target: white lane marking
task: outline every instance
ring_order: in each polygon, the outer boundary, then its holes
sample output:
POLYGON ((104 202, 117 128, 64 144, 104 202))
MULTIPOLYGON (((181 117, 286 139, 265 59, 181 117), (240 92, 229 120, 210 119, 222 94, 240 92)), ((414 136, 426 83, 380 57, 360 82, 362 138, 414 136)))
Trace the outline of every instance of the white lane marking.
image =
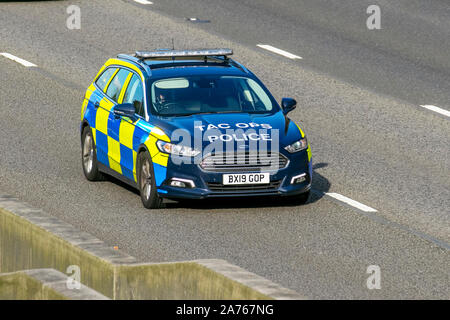
POLYGON ((153 2, 145 0, 133 0, 138 3, 146 5, 144 4, 153 4, 153 2))
POLYGON ((274 47, 269 45, 261 44, 257 44, 257 46, 264 49, 278 54, 286 57, 290 59, 304 59, 301 57, 288 52, 274 47))
POLYGON ((450 117, 450 111, 448 111, 444 109, 431 105, 422 105, 420 106, 429 110, 433 111, 446 116, 449 117, 450 117))
POLYGON ((377 212, 377 210, 361 203, 344 196, 340 194, 334 193, 326 193, 326 195, 327 195, 338 200, 365 212, 377 212))
POLYGON ((26 67, 36 67, 38 66, 34 64, 25 60, 8 53, 0 53, 0 55, 5 57, 18 63, 21 64, 26 67))
MULTIPOLYGON (((395 222, 389 220, 373 212, 365 212, 360 210, 355 212, 357 212, 366 217, 378 223, 399 229, 405 231, 421 238, 425 240, 430 241, 439 246, 447 250, 450 250, 450 244, 426 234, 395 222)), ((311 189, 312 192, 319 196, 328 195, 332 195, 317 190, 311 189)), ((376 210, 371 208, 372 210, 376 210)))

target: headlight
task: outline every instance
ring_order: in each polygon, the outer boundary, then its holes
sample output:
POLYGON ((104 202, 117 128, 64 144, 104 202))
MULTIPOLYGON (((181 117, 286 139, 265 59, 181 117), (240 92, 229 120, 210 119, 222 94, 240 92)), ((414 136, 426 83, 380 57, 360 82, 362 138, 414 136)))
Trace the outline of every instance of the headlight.
POLYGON ((160 151, 166 153, 176 155, 190 157, 194 157, 196 156, 201 152, 199 151, 186 146, 178 145, 159 140, 157 143, 157 145, 160 151))
POLYGON ((306 137, 304 138, 299 140, 290 145, 286 146, 285 148, 288 152, 293 153, 306 149, 308 147, 308 143, 306 137))

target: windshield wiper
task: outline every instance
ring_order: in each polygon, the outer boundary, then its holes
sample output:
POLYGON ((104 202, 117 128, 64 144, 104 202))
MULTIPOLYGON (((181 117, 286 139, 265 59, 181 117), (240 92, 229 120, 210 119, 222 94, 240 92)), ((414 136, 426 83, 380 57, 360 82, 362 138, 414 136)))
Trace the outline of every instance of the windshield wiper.
POLYGON ((217 114, 234 113, 247 113, 249 112, 239 111, 211 111, 209 112, 199 112, 184 114, 180 114, 164 115, 161 116, 190 116, 195 115, 212 114, 217 114))

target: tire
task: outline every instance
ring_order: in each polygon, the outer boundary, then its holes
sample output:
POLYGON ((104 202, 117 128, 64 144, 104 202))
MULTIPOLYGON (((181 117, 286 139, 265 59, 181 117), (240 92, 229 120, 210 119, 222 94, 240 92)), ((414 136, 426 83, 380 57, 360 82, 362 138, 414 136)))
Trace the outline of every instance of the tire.
POLYGON ((294 196, 290 196, 288 201, 289 201, 290 204, 295 205, 302 205, 306 204, 309 198, 311 192, 308 189, 308 191, 294 196))
POLYGON ((144 151, 140 153, 139 152, 138 161, 137 175, 138 181, 138 187, 140 194, 143 206, 148 209, 159 209, 162 205, 162 198, 158 195, 156 183, 154 178, 154 174, 153 165, 150 155, 148 151, 144 151))
POLYGON ((99 171, 98 166, 94 141, 92 131, 89 126, 84 128, 82 134, 81 145, 82 165, 84 174, 88 181, 98 181, 103 180, 104 177, 102 173, 99 171))

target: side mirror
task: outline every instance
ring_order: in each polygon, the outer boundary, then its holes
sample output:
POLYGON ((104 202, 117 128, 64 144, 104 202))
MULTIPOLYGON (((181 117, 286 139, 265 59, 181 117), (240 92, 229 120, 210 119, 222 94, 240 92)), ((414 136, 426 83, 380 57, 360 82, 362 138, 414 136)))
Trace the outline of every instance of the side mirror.
POLYGON ((289 98, 283 98, 281 104, 283 111, 283 112, 285 115, 287 114, 296 108, 297 103, 295 99, 289 98))
POLYGON ((123 103, 125 104, 120 104, 116 105, 113 109, 114 115, 118 117, 122 116, 127 117, 132 117, 134 116, 136 112, 135 107, 133 104, 129 103, 123 103))

